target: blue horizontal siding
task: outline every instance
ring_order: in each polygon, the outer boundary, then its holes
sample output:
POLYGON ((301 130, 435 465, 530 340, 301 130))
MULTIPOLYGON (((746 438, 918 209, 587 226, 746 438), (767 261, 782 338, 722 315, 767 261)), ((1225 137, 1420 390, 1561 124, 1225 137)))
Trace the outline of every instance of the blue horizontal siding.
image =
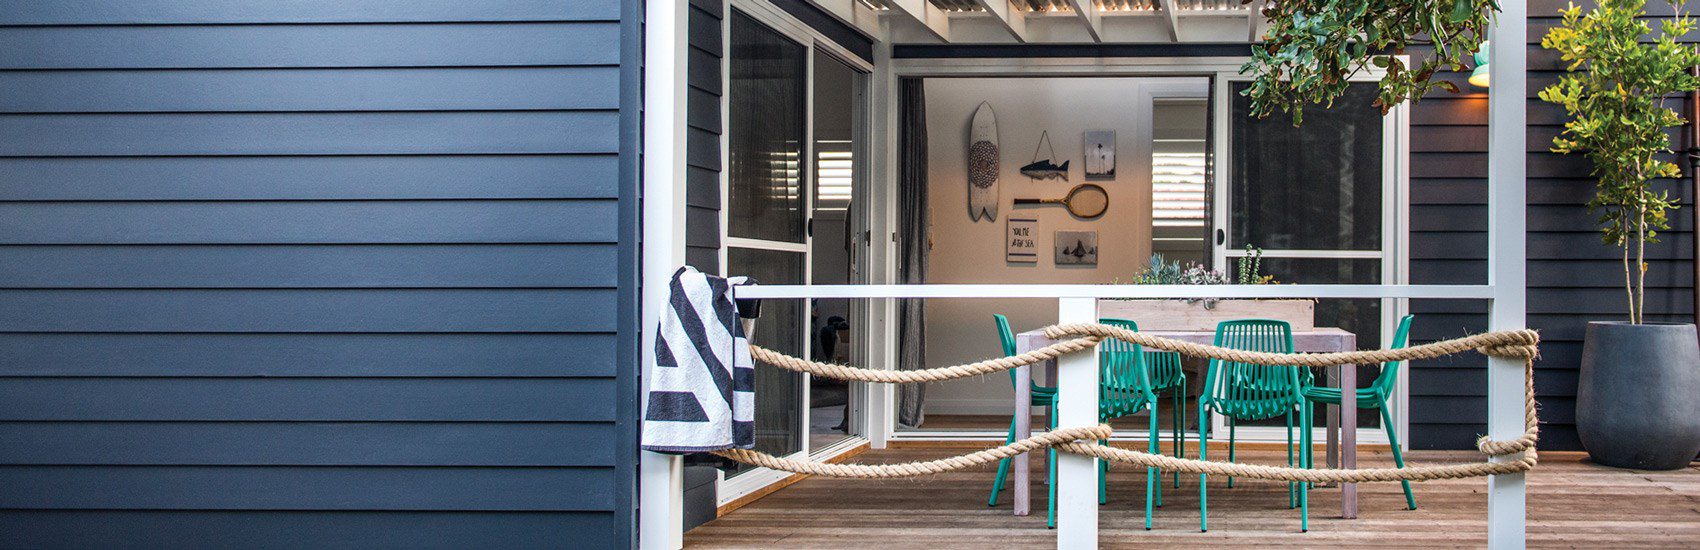
POLYGON ((639 5, 635 1, 261 0, 68 1, 16 3, 0 10, 0 141, 0 529, 0 548, 335 548, 630 547, 635 455, 636 260, 635 173, 639 5))
POLYGON ((618 65, 619 24, 610 22, 566 23, 386 24, 147 26, 3 27, 0 34, 0 69, 91 69, 412 67, 618 65))
POLYGON ((246 244, 463 243, 606 243, 616 242, 615 201, 590 200, 586 201, 301 201, 279 202, 68 202, 0 203, 0 244, 246 244))
POLYGON ((268 467, 70 466, 0 466, 0 508, 87 509, 280 510, 455 510, 478 511, 603 511, 613 506, 611 470, 603 468, 268 467))
POLYGON ((721 268, 719 259, 722 159, 721 141, 723 130, 722 103, 725 87, 723 77, 724 6, 716 1, 692 1, 687 15, 689 44, 687 88, 686 185, 686 263, 708 273, 718 273, 721 268))
POLYGON ((616 337, 610 333, 342 333, 76 333, 0 333, 0 376, 221 377, 615 377, 616 337))
POLYGON ((7 288, 589 288, 617 286, 616 244, 547 245, 541 244, 469 245, 229 245, 207 246, 146 245, 0 246, 0 287, 7 288))
POLYGON ((618 67, 592 66, 586 67, 296 69, 155 70, 151 71, 107 70, 12 71, 0 73, 0 113, 113 112, 213 112, 217 111, 290 112, 294 111, 541 110, 617 109, 618 67))
POLYGON ((616 292, 610 289, 241 289, 108 290, 0 289, 0 332, 614 332, 619 325, 606 313, 615 306, 616 292))
POLYGON ((618 548, 628 546, 616 536, 616 514, 604 512, 540 512, 342 511, 338 512, 286 511, 50 510, 0 510, 0 532, 8 534, 8 543, 21 548, 97 548, 109 550, 152 550, 160 547, 275 550, 310 548, 326 550, 457 550, 472 547, 557 548, 569 545, 580 548, 618 548))
POLYGON ((57 0, 53 2, 16 2, 0 14, 0 25, 118 25, 185 24, 401 22, 466 22, 619 20, 619 3, 605 0, 506 0, 500 2, 469 2, 462 0, 293 0, 285 2, 274 0, 128 0, 121 2, 98 0, 57 0))
POLYGON ((609 379, 413 378, 27 378, 0 378, 0 421, 287 421, 322 422, 385 421, 431 422, 613 422, 613 381, 609 379))
POLYGON ((505 111, 497 112, 269 113, 232 113, 62 114, 0 115, 0 156, 127 156, 218 155, 427 154, 560 154, 611 153, 617 151, 616 113, 587 111, 505 111))
POLYGON ((387 422, 302 423, 293 422, 0 422, 0 464, 257 466, 270 465, 317 466, 452 466, 472 463, 487 466, 614 466, 613 448, 582 443, 615 438, 614 426, 603 423, 532 423, 516 424, 481 422, 445 423, 387 422))
POLYGON ((0 158, 0 201, 159 200, 257 200, 615 198, 616 156, 609 154, 589 155, 416 155, 394 156, 293 156, 0 158))

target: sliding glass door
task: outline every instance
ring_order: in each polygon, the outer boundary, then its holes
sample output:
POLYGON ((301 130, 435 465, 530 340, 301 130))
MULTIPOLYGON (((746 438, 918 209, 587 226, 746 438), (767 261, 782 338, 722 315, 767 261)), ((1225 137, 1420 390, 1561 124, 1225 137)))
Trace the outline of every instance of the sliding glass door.
MULTIPOLYGON (((808 231, 810 205, 807 140, 808 48, 740 12, 731 11, 727 120, 728 166, 726 273, 753 277, 763 284, 809 284, 810 245, 808 231)), ((804 451, 804 376, 772 367, 755 370, 757 400, 755 414, 756 450, 780 456, 804 451)), ((808 357, 810 347, 807 312, 797 300, 772 300, 764 303, 750 342, 795 356, 808 357)))
MULTIPOLYGON (((830 53, 796 22, 753 9, 731 9, 728 20, 726 125, 725 262, 727 275, 752 277, 762 284, 843 284, 864 282, 859 266, 866 256, 866 225, 862 212, 863 136, 866 114, 866 72, 830 53)), ((755 436, 758 450, 780 456, 834 452, 858 430, 861 387, 770 368, 757 368, 756 377, 755 436)), ((764 302, 751 342, 795 356, 838 362, 862 361, 864 305, 847 300, 772 300, 764 302)), ((741 491, 770 482, 765 475, 739 479, 741 491)))
MULTIPOLYGON (((1248 82, 1230 82, 1218 93, 1227 118, 1227 157, 1217 159, 1225 169, 1217 194, 1215 260, 1226 273, 1234 273, 1240 263, 1261 250, 1261 272, 1281 283, 1312 284, 1396 284, 1397 255, 1394 247, 1399 209, 1397 198, 1397 112, 1384 117, 1372 104, 1377 94, 1376 82, 1352 82, 1345 96, 1329 108, 1306 106, 1303 126, 1295 127, 1288 115, 1277 113, 1264 120, 1250 116, 1250 99, 1241 94, 1248 82)), ((1316 306, 1316 325, 1341 328, 1356 334, 1359 349, 1380 347, 1393 319, 1394 299, 1320 300, 1316 306)), ((1359 413, 1359 428, 1379 428, 1379 415, 1372 409, 1359 413)), ((1367 387, 1379 371, 1375 364, 1359 367, 1358 385, 1367 387)))

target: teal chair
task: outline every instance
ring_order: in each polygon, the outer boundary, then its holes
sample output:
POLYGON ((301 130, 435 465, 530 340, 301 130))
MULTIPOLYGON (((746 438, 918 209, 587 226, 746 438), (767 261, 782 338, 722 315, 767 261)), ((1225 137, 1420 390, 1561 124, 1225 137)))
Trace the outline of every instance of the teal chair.
MULTIPOLYGON (((1152 350, 1145 350, 1144 358, 1152 385, 1152 391, 1156 394, 1170 393, 1173 403, 1171 422, 1172 445, 1175 458, 1185 458, 1185 429, 1187 420, 1186 405, 1187 379, 1183 368, 1181 355, 1175 352, 1152 350)), ((1173 477, 1174 488, 1180 487, 1179 472, 1174 472, 1173 477)))
MULTIPOLYGON (((1288 466, 1310 467, 1311 415, 1305 399, 1299 369, 1286 366, 1266 366, 1211 359, 1207 368, 1204 389, 1198 403, 1200 457, 1207 460, 1207 439, 1212 414, 1224 415, 1229 421, 1229 462, 1234 460, 1234 426, 1236 421, 1258 420, 1285 416, 1288 433, 1288 466), (1293 429, 1295 411, 1298 415, 1300 452, 1295 460, 1293 429)), ((1213 343, 1218 347, 1265 352, 1292 353, 1294 347, 1290 324, 1276 320, 1250 319, 1221 322, 1217 328, 1213 343)), ((1308 492, 1304 484, 1289 483, 1289 508, 1296 502, 1301 511, 1301 531, 1308 531, 1308 492)), ((1207 531, 1207 474, 1200 474, 1200 531, 1207 531)))
MULTIPOLYGON (((1154 368, 1146 360, 1151 357, 1139 345, 1112 338, 1104 340, 1100 345, 1100 420, 1105 423, 1110 419, 1134 415, 1142 411, 1148 411, 1148 453, 1159 454, 1161 440, 1158 428, 1158 399, 1156 395, 1154 368)), ((1145 529, 1152 529, 1153 506, 1161 506, 1160 472, 1155 468, 1148 467, 1146 474, 1145 529)), ((1099 485, 1100 504, 1107 503, 1107 481, 1109 462, 1100 460, 1099 485)), ((1137 323, 1122 319, 1101 319, 1100 323, 1138 332, 1137 323)), ((1052 487, 1054 501, 1055 482, 1052 487)))
MULTIPOLYGON (((1369 387, 1356 389, 1356 409, 1374 409, 1380 410, 1381 422, 1387 434, 1396 466, 1403 469, 1405 465, 1387 402, 1392 395, 1398 376, 1399 362, 1389 362, 1384 364, 1379 374, 1369 387)), ((1303 391, 1304 398, 1313 403, 1339 405, 1343 399, 1340 388, 1322 387, 1307 384, 1303 391)), ((1398 349, 1408 346, 1409 333, 1414 316, 1407 315, 1400 320, 1391 348, 1398 349)), ((1409 480, 1401 480, 1408 507, 1411 511, 1417 508, 1409 480)))
MULTIPOLYGON (((1151 409, 1149 433, 1152 453, 1158 452, 1159 438, 1155 411, 1157 402, 1144 366, 1144 354, 1139 346, 1116 340, 1108 340, 1100 350, 1100 422, 1137 413, 1147 409, 1151 409)), ((1056 450, 1047 449, 1047 464, 1049 484, 1047 527, 1055 527, 1056 484, 1055 479, 1056 450)), ((1058 393, 1054 387, 1041 386, 1030 380, 1032 407, 1055 407, 1058 393)), ((1014 335, 1005 316, 993 315, 1005 355, 1012 356, 1017 354, 1014 335)), ((988 505, 995 506, 998 494, 1005 485, 1011 465, 1011 458, 1000 459, 988 505)), ((1153 491, 1157 471, 1151 468, 1148 472, 1146 528, 1150 529, 1152 505, 1161 506, 1160 493, 1153 491)), ((1099 461, 1100 472, 1098 483, 1100 505, 1107 502, 1107 462, 1099 461)), ((1016 420, 1013 416, 1005 443, 1015 442, 1016 420)), ((1104 320, 1108 323, 1121 322, 1126 329, 1138 330, 1130 321, 1104 320)), ((1009 370, 1012 387, 1019 383, 1013 370, 1009 370)), ((1048 429, 1056 429, 1055 416, 1053 412, 1048 429)))

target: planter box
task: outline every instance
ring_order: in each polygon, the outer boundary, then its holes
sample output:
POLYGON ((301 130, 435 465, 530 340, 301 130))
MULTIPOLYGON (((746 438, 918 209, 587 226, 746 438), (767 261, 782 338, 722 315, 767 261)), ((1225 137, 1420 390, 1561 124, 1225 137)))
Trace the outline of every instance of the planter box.
POLYGON ((1290 323, 1295 332, 1315 330, 1315 302, 1311 300, 1258 300, 1240 299, 1218 300, 1208 310, 1203 301, 1191 302, 1180 300, 1142 299, 1105 299, 1098 302, 1099 317, 1127 319, 1136 322, 1141 330, 1166 331, 1214 331, 1220 321, 1252 318, 1281 320, 1290 323))

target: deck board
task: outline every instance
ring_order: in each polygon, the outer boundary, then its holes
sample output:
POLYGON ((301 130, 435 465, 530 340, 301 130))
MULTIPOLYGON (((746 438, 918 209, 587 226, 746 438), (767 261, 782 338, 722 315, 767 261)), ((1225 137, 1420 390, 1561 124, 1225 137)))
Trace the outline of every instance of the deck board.
MULTIPOLYGON (((1111 502, 1100 511, 1100 538, 1104 547, 1207 545, 1218 547, 1392 546, 1407 547, 1478 547, 1486 544, 1486 483, 1480 479, 1433 481, 1416 484, 1419 510, 1405 511, 1397 483, 1360 486, 1360 519, 1341 520, 1337 489, 1318 489, 1312 496, 1311 532, 1298 533, 1299 512, 1287 508, 1283 484, 1251 480, 1227 489, 1224 478, 1211 477, 1209 533, 1198 532, 1197 477, 1183 476, 1180 490, 1165 483, 1165 506, 1156 511, 1154 531, 1143 530, 1143 472, 1125 467, 1111 471, 1111 502)), ((986 507, 985 500, 994 472, 990 466, 920 479, 866 480, 807 479, 687 533, 687 548, 927 548, 1052 546, 1055 534, 1044 526, 1045 487, 1035 484, 1034 516, 1012 517, 1007 490, 998 507, 986 507)), ((1644 472, 1605 468, 1571 458, 1550 458, 1529 476, 1529 546, 1538 547, 1694 548, 1700 545, 1700 462, 1675 472, 1644 472)), ((908 448, 871 451, 857 459, 865 464, 939 458, 961 449, 908 448)), ((1454 452, 1414 452, 1410 457, 1415 464, 1473 460, 1479 455, 1454 452)), ((1275 463, 1285 459, 1271 450, 1242 452, 1244 462, 1275 463)), ((1363 468, 1392 462, 1386 453, 1364 452, 1359 459, 1363 468)))

